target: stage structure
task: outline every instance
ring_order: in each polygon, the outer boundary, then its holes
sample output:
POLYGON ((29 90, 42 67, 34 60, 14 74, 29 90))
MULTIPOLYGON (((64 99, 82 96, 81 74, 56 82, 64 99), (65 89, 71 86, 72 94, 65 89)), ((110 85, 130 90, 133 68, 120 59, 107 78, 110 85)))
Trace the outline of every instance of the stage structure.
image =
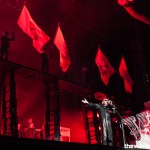
MULTIPOLYGON (((12 146, 16 146, 20 139, 20 147, 23 143, 23 139, 26 147, 30 145, 26 144, 33 142, 32 146, 36 146, 36 142, 41 142, 41 146, 43 146, 42 144, 51 146, 53 144, 53 147, 56 147, 57 144, 61 144, 62 139, 69 138, 65 141, 66 147, 69 146, 73 148, 73 145, 70 139, 70 128, 62 127, 60 125, 60 96, 60 92, 64 91, 76 94, 85 97, 94 93, 94 90, 90 89, 74 83, 67 81, 61 79, 55 76, 48 74, 42 72, 16 63, 4 60, 0 60, 0 135, 2 144, 6 146, 10 138, 12 142, 12 146), (32 142, 30 138, 30 134, 31 130, 27 129, 26 131, 26 136, 20 135, 20 131, 18 127, 19 124, 18 119, 18 93, 17 89, 18 83, 18 77, 25 79, 25 82, 38 81, 44 86, 40 87, 45 89, 41 91, 45 97, 44 122, 43 132, 41 129, 35 129, 35 135, 32 142), (51 143, 47 143, 47 141, 53 142, 54 141, 55 143, 51 143), (63 137, 67 133, 68 137, 63 137), (65 134, 61 133, 63 130, 65 134), (61 141, 57 143, 55 141, 61 141), (16 81, 17 78, 17 83, 16 81)), ((116 144, 117 147, 108 147, 102 146, 101 142, 101 129, 98 122, 97 111, 90 109, 82 108, 83 112, 84 122, 84 129, 86 132, 86 141, 85 145, 86 145, 92 149, 96 146, 101 147, 105 149, 119 149, 124 147, 122 143, 116 144)), ((116 133, 116 138, 117 140, 117 135, 120 139, 122 135, 119 136, 116 133)), ((84 146, 83 142, 82 144, 75 144, 77 145, 84 146)), ((62 144, 59 148, 63 148, 62 144)), ((131 145, 126 145, 129 146, 131 145)))
MULTIPOLYGON (((42 72, 16 63, 0 59, 0 71, 1 69, 0 78, 0 131, 0 135, 16 137, 29 137, 29 132, 31 132, 27 130, 24 132, 28 132, 26 136, 22 135, 20 135, 20 131, 18 131, 18 116, 17 99, 18 101, 17 92, 17 84, 16 79, 19 77, 26 79, 31 79, 28 82, 35 80, 36 81, 40 81, 44 85, 45 105, 45 109, 44 130, 44 134, 42 135, 43 139, 60 141, 60 131, 61 127, 60 126, 60 105, 59 94, 61 91, 65 91, 73 93, 80 95, 87 95, 92 94, 92 90, 73 83, 60 79, 58 77, 48 74, 42 72)), ((38 131, 37 129, 37 132, 41 132, 40 130, 38 131)))
POLYGON ((60 128, 59 121, 59 106, 58 85, 58 80, 56 77, 45 74, 41 72, 12 62, 1 60, 0 63, 0 68, 1 72, 0 77, 0 82, 1 104, 1 135, 18 137, 19 136, 18 127, 17 104, 16 89, 16 78, 17 76, 21 76, 25 78, 31 78, 35 80, 40 80, 44 83, 46 91, 45 96, 46 94, 46 100, 45 121, 45 138, 48 139, 55 139, 59 140, 60 131, 59 128, 60 128), (55 93, 55 97, 52 98, 55 99, 55 108, 51 111, 50 104, 50 93, 55 93))

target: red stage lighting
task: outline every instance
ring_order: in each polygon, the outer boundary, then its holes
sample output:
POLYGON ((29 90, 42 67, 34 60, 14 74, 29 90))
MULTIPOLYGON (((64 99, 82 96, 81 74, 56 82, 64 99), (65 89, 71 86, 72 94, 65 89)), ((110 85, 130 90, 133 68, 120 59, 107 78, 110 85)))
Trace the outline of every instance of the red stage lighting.
POLYGON ((127 7, 131 5, 135 0, 118 0, 118 3, 119 5, 127 7))

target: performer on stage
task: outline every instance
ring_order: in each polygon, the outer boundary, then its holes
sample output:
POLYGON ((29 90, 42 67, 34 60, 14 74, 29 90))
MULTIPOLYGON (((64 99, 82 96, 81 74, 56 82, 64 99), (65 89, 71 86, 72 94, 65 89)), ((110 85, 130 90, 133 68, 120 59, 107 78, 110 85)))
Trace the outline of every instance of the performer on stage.
POLYGON ((33 120, 34 119, 30 118, 28 120, 28 128, 35 129, 35 124, 34 126, 33 120))
MULTIPOLYGON (((107 98, 105 98, 101 101, 103 102, 96 103, 88 102, 87 99, 84 98, 84 100, 82 100, 82 103, 84 103, 89 107, 93 107, 91 108, 97 109, 98 112, 100 117, 100 123, 102 126, 102 143, 103 145, 107 145, 112 146, 113 144, 113 137, 112 124, 110 114, 110 107, 108 106, 111 106, 112 110, 116 110, 114 109, 116 108, 112 106, 114 106, 112 101, 107 98)), ((114 111, 112 112, 115 113, 114 111)))
POLYGON ((13 41, 14 41, 14 32, 12 32, 12 36, 10 39, 8 36, 9 32, 6 31, 6 33, 5 31, 1 37, 1 41, 0 54, 0 58, 6 59, 7 61, 8 57, 8 51, 10 46, 10 42, 13 41))
POLYGON ((30 118, 28 120, 28 138, 35 138, 35 124, 34 126, 33 120, 34 119, 30 118))

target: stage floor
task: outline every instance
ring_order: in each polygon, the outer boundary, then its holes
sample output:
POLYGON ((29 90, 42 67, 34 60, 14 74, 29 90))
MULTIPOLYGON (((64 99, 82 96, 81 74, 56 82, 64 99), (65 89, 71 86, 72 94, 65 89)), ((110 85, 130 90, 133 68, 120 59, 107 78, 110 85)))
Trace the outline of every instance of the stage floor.
MULTIPOLYGON (((36 149, 41 149, 45 150, 49 149, 54 150, 73 150, 81 149, 92 150, 130 150, 132 149, 131 148, 115 147, 111 146, 106 146, 98 144, 87 144, 79 143, 67 142, 55 141, 47 140, 23 138, 19 138, 7 136, 0 136, 0 143, 1 149, 5 149, 9 148, 10 149, 18 149, 18 148, 22 150, 26 149, 26 150, 31 148, 36 149)), ((135 149, 137 150, 137 148, 132 148, 133 149, 135 149)), ((141 150, 140 148, 139 150, 141 150)))

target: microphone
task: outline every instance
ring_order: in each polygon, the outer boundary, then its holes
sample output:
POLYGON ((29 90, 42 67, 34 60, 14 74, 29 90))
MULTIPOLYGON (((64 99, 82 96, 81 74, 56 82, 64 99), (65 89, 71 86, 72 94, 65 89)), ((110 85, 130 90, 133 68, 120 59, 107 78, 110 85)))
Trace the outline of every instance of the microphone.
POLYGON ((114 105, 112 105, 112 113, 115 114, 116 112, 116 106, 114 105))

